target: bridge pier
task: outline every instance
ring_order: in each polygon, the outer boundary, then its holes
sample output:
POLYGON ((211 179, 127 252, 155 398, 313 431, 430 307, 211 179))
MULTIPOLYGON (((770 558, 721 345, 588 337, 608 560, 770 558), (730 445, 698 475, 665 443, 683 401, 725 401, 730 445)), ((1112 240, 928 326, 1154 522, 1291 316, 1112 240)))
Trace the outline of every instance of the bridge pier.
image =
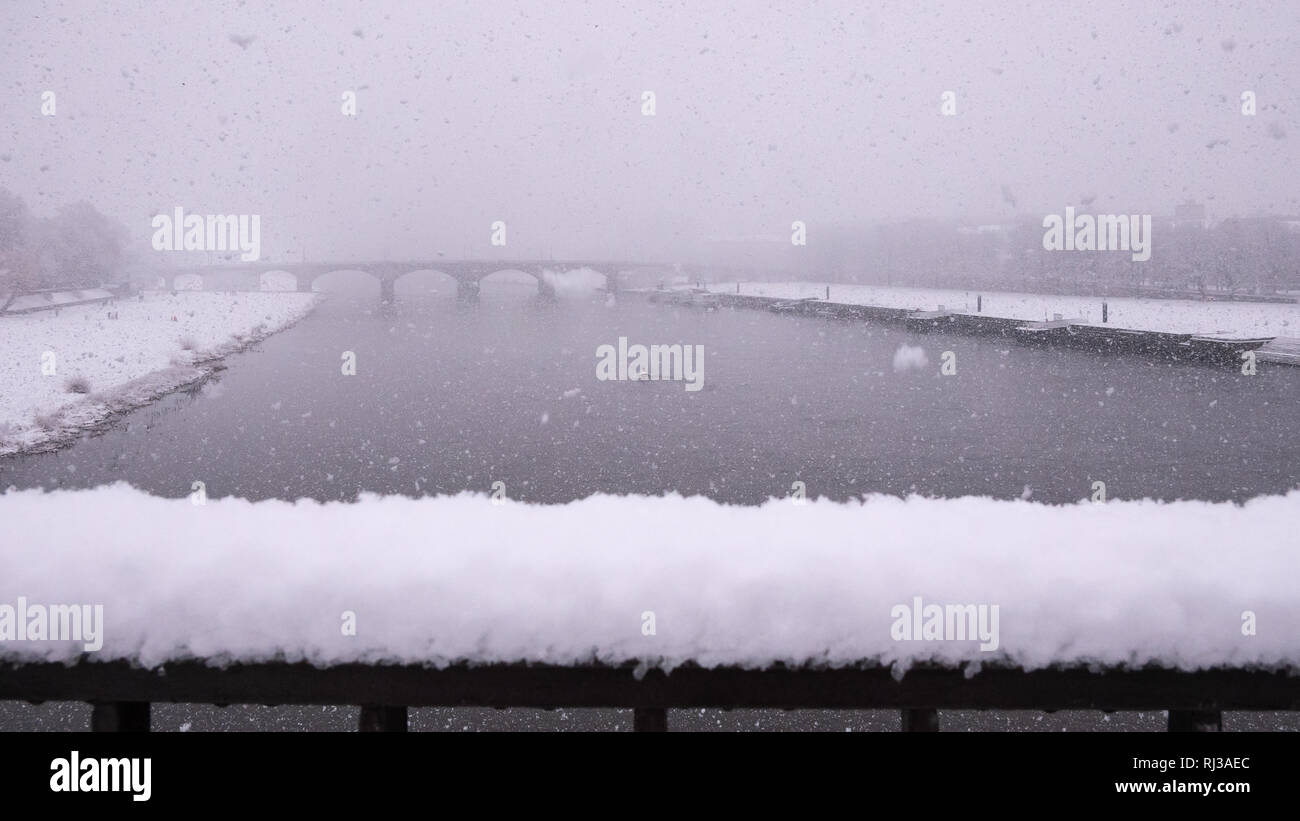
POLYGON ((479 296, 480 284, 478 280, 472 279, 459 279, 457 289, 457 299, 461 301, 477 301, 479 296))
POLYGON ((540 297, 551 299, 557 298, 557 295, 554 284, 540 276, 537 278, 538 286, 538 293, 540 297))
POLYGON ((380 300, 382 304, 390 304, 395 302, 395 279, 391 278, 380 278, 381 289, 380 300))

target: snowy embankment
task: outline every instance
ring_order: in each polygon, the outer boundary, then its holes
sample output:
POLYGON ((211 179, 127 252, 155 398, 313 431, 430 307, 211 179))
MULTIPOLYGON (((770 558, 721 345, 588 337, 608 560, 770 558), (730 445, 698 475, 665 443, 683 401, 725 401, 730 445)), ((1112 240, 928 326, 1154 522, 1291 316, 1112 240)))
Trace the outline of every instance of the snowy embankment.
MULTIPOLYGON (((458 661, 567 663, 640 661, 669 668, 678 664, 765 666, 777 661, 831 666, 870 661, 906 667, 915 662, 1016 664, 1031 669, 1057 664, 1141 665, 1150 661, 1186 670, 1220 665, 1300 668, 1300 556, 1294 523, 1300 515, 1300 491, 1245 503, 1115 501, 1054 507, 1022 501, 872 497, 863 503, 774 500, 760 507, 727 507, 702 498, 595 497, 561 506, 540 506, 467 495, 434 498, 364 497, 358 503, 161 499, 120 484, 82 491, 11 491, 0 497, 0 519, 9 535, 0 557, 0 608, 18 603, 103 605, 104 631, 95 659, 129 659, 150 667, 172 660, 308 660, 318 665, 355 661, 445 664, 458 661), (998 606, 994 652, 971 640, 894 640, 896 607, 913 605, 916 596, 928 604, 998 606)), ((0 658, 66 660, 82 654, 82 643, 0 641, 0 658)))
MULTIPOLYGON (((1058 314, 1064 319, 1080 320, 1080 324, 1102 324, 1102 302, 1108 303, 1108 327, 1137 330, 1204 335, 1222 335, 1233 338, 1300 337, 1300 304, 1235 302, 1207 302, 1186 300, 1088 297, 973 290, 953 290, 804 282, 773 283, 740 282, 740 294, 785 298, 824 297, 829 286, 831 302, 932 311, 941 308, 956 312, 1046 322, 1058 314)), ((722 293, 736 293, 736 282, 711 284, 710 289, 722 293)))
POLYGON ((318 298, 311 294, 190 292, 177 294, 147 293, 142 300, 133 297, 106 304, 0 318, 0 446, 0 455, 60 442, 100 423, 114 413, 133 408, 209 373, 214 359, 286 327, 309 312, 318 298))

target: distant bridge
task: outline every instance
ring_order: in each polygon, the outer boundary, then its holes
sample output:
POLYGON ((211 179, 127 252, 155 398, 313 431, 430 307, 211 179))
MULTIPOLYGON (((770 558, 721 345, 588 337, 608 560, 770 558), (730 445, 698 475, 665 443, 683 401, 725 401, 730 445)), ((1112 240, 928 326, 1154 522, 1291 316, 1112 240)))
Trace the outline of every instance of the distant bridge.
POLYGON ((604 276, 607 291, 617 292, 624 277, 635 274, 657 276, 662 279, 683 276, 693 279, 724 272, 715 266, 677 265, 616 261, 487 261, 416 260, 412 261, 246 263, 198 266, 176 270, 169 275, 172 288, 181 288, 182 278, 199 276, 202 288, 229 287, 232 282, 244 284, 259 283, 265 274, 283 272, 294 275, 298 291, 311 292, 317 279, 328 274, 339 272, 363 272, 379 280, 382 302, 395 302, 395 283, 406 275, 419 272, 441 273, 456 280, 458 298, 475 298, 483 279, 496 273, 517 272, 531 276, 537 281, 538 293, 544 296, 555 296, 555 285, 546 275, 588 269, 604 276))

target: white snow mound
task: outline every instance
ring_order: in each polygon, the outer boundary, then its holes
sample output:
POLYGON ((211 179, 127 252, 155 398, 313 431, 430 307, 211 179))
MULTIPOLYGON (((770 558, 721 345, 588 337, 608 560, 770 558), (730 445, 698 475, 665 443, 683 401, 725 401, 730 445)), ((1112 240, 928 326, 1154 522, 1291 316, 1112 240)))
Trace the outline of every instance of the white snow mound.
MULTIPOLYGON (((0 604, 103 604, 105 630, 98 659, 129 659, 149 667, 182 657, 230 660, 305 659, 319 665, 360 660, 420 663, 646 661, 670 668, 682 662, 759 667, 778 662, 833 665, 872 661, 905 667, 917 661, 1010 663, 1033 669, 1056 664, 1140 665, 1150 662, 1187 670, 1220 665, 1300 668, 1300 544, 1293 524, 1300 519, 1300 491, 1233 504, 1133 501, 1054 506, 1017 501, 872 497, 861 503, 773 500, 760 507, 724 506, 702 498, 593 497, 561 506, 540 506, 468 495, 438 498, 364 497, 356 503, 165 499, 120 484, 81 491, 11 491, 1 496, 0 604), (977 641, 898 641, 891 638, 892 610, 919 597, 926 603, 999 606, 998 650, 982 652, 977 641), (344 635, 345 610, 355 614, 356 635, 344 635), (654 635, 642 632, 653 612, 654 635)), ((0 641, 0 658, 68 660, 84 652, 80 642, 0 641)))

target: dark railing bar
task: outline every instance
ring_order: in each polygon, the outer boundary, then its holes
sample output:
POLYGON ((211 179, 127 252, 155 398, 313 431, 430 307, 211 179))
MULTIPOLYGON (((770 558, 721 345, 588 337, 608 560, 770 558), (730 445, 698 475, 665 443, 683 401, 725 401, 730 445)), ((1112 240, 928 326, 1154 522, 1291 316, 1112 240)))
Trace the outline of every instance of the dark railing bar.
MULTIPOLYGON (((150 732, 151 705, 147 702, 97 702, 92 704, 91 729, 95 732, 150 732)), ((359 727, 360 732, 408 732, 408 708, 403 706, 363 705, 360 710, 359 727)), ((1222 712, 1216 711, 1169 710, 1168 715, 1168 732, 1222 732, 1222 712)), ((910 708, 901 711, 901 730, 905 732, 939 732, 938 710, 910 708)), ((638 707, 633 709, 633 730, 637 732, 664 732, 668 730, 667 709, 638 707)))
POLYGON ((883 667, 823 669, 773 667, 762 669, 678 667, 669 675, 655 668, 636 678, 633 665, 558 666, 517 664, 455 665, 441 669, 415 666, 348 664, 318 669, 304 662, 241 664, 218 668, 192 661, 167 664, 164 672, 133 667, 124 662, 40 663, 11 666, 0 664, 0 700, 120 702, 186 702, 212 704, 301 704, 438 706, 616 708, 978 709, 1060 710, 1065 709, 1205 711, 1244 710, 1300 710, 1300 677, 1283 671, 1220 669, 1191 672, 1161 668, 1096 672, 1083 668, 1024 670, 988 666, 969 678, 962 669, 914 667, 899 680, 883 667))

